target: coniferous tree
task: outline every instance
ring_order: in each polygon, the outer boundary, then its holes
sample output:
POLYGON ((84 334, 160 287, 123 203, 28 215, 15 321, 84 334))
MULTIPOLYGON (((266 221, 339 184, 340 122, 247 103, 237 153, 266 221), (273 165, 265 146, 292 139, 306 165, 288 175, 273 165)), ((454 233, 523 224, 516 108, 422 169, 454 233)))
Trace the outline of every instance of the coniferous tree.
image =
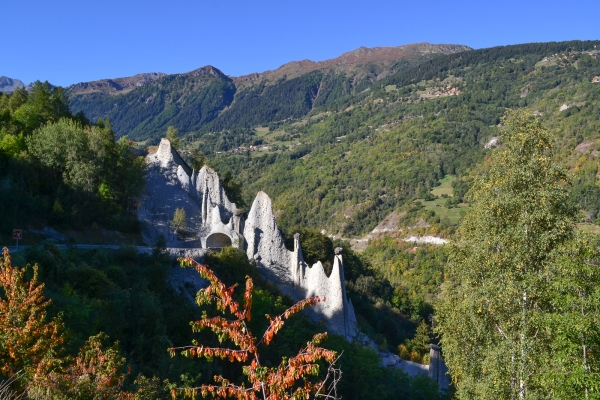
POLYGON ((179 142, 178 132, 176 128, 172 126, 168 126, 166 134, 166 138, 170 141, 172 147, 176 149, 178 148, 179 142))

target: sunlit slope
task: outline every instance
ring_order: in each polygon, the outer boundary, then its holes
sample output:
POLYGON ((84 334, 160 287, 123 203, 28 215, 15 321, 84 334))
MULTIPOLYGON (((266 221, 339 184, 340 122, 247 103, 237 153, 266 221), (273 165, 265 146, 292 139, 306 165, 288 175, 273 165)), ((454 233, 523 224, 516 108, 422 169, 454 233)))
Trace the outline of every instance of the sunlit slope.
POLYGON ((491 150, 484 147, 491 139, 499 134, 498 125, 506 108, 526 107, 532 110, 553 133, 563 162, 571 164, 576 180, 572 198, 584 207, 590 220, 596 221, 598 208, 589 193, 595 193, 598 168, 596 142, 600 137, 600 84, 593 81, 600 73, 600 61, 597 46, 600 42, 567 42, 557 43, 522 45, 480 50, 442 57, 387 78, 359 96, 349 96, 315 110, 301 121, 279 125, 274 132, 263 136, 265 151, 241 155, 218 156, 216 161, 222 169, 230 168, 245 184, 249 193, 264 190, 272 196, 282 224, 314 226, 345 235, 361 235, 370 231, 390 212, 427 195, 446 174, 456 174, 460 179, 485 159, 491 150), (585 142, 590 146, 576 147, 585 142))

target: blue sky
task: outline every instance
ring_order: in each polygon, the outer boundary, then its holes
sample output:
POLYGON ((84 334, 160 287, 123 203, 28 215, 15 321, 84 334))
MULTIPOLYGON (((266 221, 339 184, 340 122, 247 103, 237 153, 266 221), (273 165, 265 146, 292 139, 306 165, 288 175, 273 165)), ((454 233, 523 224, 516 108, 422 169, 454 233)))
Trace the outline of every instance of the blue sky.
POLYGON ((212 65, 233 76, 273 69, 288 61, 309 59, 317 61, 332 58, 361 46, 394 46, 417 42, 464 44, 476 48, 531 42, 600 39, 600 1, 511 1, 398 1, 310 0, 296 1, 172 0, 168 1, 110 0, 55 0, 51 1, 3 0, 0 9, 0 32, 1 38, 0 75, 18 78, 27 83, 38 79, 64 86, 84 81, 129 76, 143 72, 186 72, 207 65, 212 65))

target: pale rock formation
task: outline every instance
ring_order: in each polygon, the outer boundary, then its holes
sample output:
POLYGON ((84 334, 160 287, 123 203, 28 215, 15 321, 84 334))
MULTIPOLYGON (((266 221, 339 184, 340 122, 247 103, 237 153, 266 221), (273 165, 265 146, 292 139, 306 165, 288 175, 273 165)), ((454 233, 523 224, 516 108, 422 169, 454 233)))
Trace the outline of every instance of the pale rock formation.
POLYGON ((257 194, 247 218, 245 222, 244 235, 247 245, 247 253, 248 259, 261 269, 267 278, 279 285, 283 286, 288 290, 284 290, 287 294, 291 294, 290 289, 293 285, 292 268, 289 267, 292 262, 292 253, 285 248, 283 239, 276 222, 275 216, 273 212, 271 199, 262 191, 257 194))
POLYGON ((185 248, 179 254, 196 254, 200 257, 207 248, 220 248, 232 245, 240 249, 245 249, 249 260, 257 266, 265 276, 296 301, 312 296, 319 296, 322 300, 308 313, 315 319, 324 321, 329 332, 342 335, 351 340, 357 335, 356 319, 352 305, 346 295, 341 249, 337 249, 331 276, 327 277, 320 262, 309 268, 303 259, 299 235, 295 236, 294 252, 287 250, 275 219, 270 198, 263 191, 257 194, 246 222, 243 214, 227 197, 216 172, 205 166, 199 171, 193 171, 182 159, 167 139, 162 139, 157 152, 146 157, 148 167, 146 191, 142 199, 139 215, 140 220, 145 221, 144 238, 150 244, 154 243, 160 234, 164 235, 170 248, 185 248), (192 239, 182 240, 174 234, 170 224, 176 208, 184 208, 188 219, 188 231, 193 233, 192 239))
POLYGON ((366 347, 370 347, 377 352, 381 360, 382 365, 394 369, 402 369, 408 375, 412 377, 419 375, 426 375, 438 383, 440 389, 444 390, 448 389, 450 382, 448 373, 448 369, 442 357, 441 348, 434 344, 430 344, 430 361, 428 365, 402 359, 397 355, 392 353, 387 350, 381 350, 374 341, 363 334, 359 333, 356 340, 366 347))
POLYGON ((202 225, 200 206, 190 192, 190 182, 189 175, 192 171, 171 146, 169 140, 163 139, 160 144, 157 152, 146 157, 147 167, 145 192, 142 197, 138 216, 140 220, 146 222, 143 232, 144 239, 150 245, 155 243, 159 235, 164 234, 168 247, 188 247, 192 248, 201 247, 198 240, 190 240, 182 241, 174 234, 171 224, 176 208, 183 208, 186 212, 189 231, 198 231, 202 225))
POLYGON ((401 213, 396 213, 398 212, 394 211, 385 218, 385 219, 374 228, 371 233, 376 234, 390 232, 401 232, 403 229, 398 228, 399 222, 401 217, 404 216, 405 212, 401 213))
POLYGON ((285 248, 283 239, 277 225, 270 198, 263 192, 259 192, 254 200, 245 225, 244 236, 247 242, 247 256, 268 278, 276 283, 284 293, 288 294, 297 301, 308 297, 317 296, 324 300, 318 303, 313 312, 308 312, 317 318, 324 318, 330 332, 342 335, 351 340, 357 335, 357 324, 352 304, 346 296, 342 254, 341 248, 337 248, 331 275, 328 278, 322 265, 319 261, 310 268, 303 259, 299 234, 294 235, 294 250, 290 251, 285 248))
POLYGON ((235 205, 227 199, 216 172, 205 166, 198 172, 192 170, 172 147, 168 139, 162 139, 156 153, 147 156, 147 181, 145 193, 142 197, 139 219, 148 222, 143 233, 146 243, 153 244, 161 233, 166 237, 168 247, 188 247, 197 248, 218 247, 235 244, 239 247, 243 246, 243 238, 241 234, 243 227, 243 220, 235 205), (183 208, 187 214, 188 231, 193 233, 189 239, 183 240, 175 235, 171 226, 171 221, 177 208, 183 208))
POLYGON ((491 149, 498 146, 499 142, 499 138, 497 137, 492 137, 484 146, 485 149, 491 149))
POLYGON ((197 201, 201 204, 201 214, 202 226, 199 232, 201 240, 201 244, 203 248, 217 247, 225 247, 222 245, 234 245, 239 248, 243 247, 244 241, 242 235, 244 223, 242 213, 237 210, 235 203, 231 203, 227 197, 224 190, 221 185, 217 173, 205 165, 198 173, 192 172, 191 181, 197 201))
POLYGON ((445 389, 449 387, 449 383, 448 369, 442 357, 441 348, 434 344, 430 344, 430 362, 428 372, 428 376, 432 379, 437 382, 441 389, 445 389))

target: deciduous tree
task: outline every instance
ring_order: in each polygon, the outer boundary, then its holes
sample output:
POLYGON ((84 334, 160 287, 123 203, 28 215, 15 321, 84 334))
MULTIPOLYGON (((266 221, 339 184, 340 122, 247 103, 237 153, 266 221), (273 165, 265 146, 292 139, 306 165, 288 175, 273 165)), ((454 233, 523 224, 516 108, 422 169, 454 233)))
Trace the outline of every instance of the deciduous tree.
POLYGON ((104 348, 103 343, 107 338, 107 334, 101 333, 91 337, 81 349, 76 357, 63 372, 54 371, 47 375, 36 380, 35 384, 29 389, 28 394, 31 399, 94 399, 133 399, 132 394, 121 390, 126 376, 121 370, 125 362, 125 358, 120 355, 117 342, 110 347, 104 348))
POLYGON ((59 317, 46 321, 47 311, 50 301, 45 299, 43 293, 44 284, 38 284, 38 266, 19 268, 12 264, 9 252, 5 247, 0 264, 0 373, 5 376, 13 376, 19 371, 23 371, 22 377, 24 381, 45 375, 57 365, 60 361, 57 354, 64 339, 62 332, 62 323, 59 317), (27 282, 26 275, 30 271, 34 272, 32 278, 27 282))
POLYGON ((540 380, 543 363, 549 360, 551 335, 545 320, 554 311, 549 301, 553 263, 558 249, 572 237, 576 212, 568 200, 568 179, 566 169, 554 162, 550 135, 528 111, 508 111, 502 121, 503 125, 501 139, 504 146, 494 152, 485 174, 476 178, 469 196, 473 208, 460 227, 457 241, 452 250, 447 272, 449 279, 443 291, 443 298, 437 309, 437 331, 441 336, 447 363, 461 398, 533 398, 550 393, 552 388, 542 384, 540 380))
POLYGON ((551 351, 544 364, 543 375, 543 384, 552 388, 555 398, 598 398, 600 390, 600 242, 595 235, 579 233, 567 245, 562 248, 553 267, 551 281, 551 303, 555 308, 555 312, 548 315, 546 322, 552 333, 551 351))
POLYGON ((191 358, 195 357, 211 359, 215 357, 250 364, 243 367, 243 371, 249 382, 248 386, 243 383, 238 385, 221 376, 215 376, 215 384, 204 384, 199 387, 171 388, 174 398, 180 389, 186 396, 193 397, 200 394, 204 397, 210 394, 221 398, 230 397, 241 399, 256 399, 261 398, 266 400, 307 399, 313 396, 335 399, 335 386, 342 372, 333 369, 332 365, 336 359, 336 353, 318 346, 327 337, 326 333, 318 334, 295 356, 283 359, 280 365, 272 368, 261 365, 258 349, 260 345, 269 345, 273 338, 283 326, 286 320, 296 313, 321 301, 319 296, 300 301, 277 317, 269 317, 270 325, 261 337, 255 337, 245 324, 251 319, 253 284, 252 278, 247 277, 243 306, 233 299, 235 286, 227 287, 207 266, 200 264, 189 258, 180 259, 182 266, 193 266, 203 278, 209 280, 209 286, 197 293, 196 302, 200 305, 214 303, 219 311, 231 314, 233 320, 219 316, 210 318, 205 312, 200 320, 191 323, 193 331, 199 331, 207 328, 217 334, 220 343, 230 341, 238 348, 216 347, 206 347, 196 342, 189 346, 169 348, 172 356, 178 353, 191 358), (330 366, 326 380, 314 381, 307 378, 319 374, 319 360, 325 360, 330 366))
POLYGON ((181 234, 185 229, 187 225, 187 216, 185 210, 182 208, 176 208, 173 219, 172 218, 171 225, 176 232, 176 233, 181 234))

